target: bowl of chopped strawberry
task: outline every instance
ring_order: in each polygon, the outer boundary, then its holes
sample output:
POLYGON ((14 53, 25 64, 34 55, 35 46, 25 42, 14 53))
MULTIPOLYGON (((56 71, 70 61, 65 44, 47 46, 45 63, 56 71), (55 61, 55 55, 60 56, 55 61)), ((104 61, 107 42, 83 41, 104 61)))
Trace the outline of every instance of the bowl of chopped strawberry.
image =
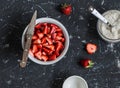
MULTIPOLYGON (((38 18, 36 21, 36 23, 33 36, 32 37, 31 47, 30 48, 28 57, 34 62, 38 64, 44 65, 48 65, 53 64, 59 61, 64 57, 67 52, 69 45, 69 37, 68 33, 66 29, 63 25, 63 24, 56 20, 52 18, 38 18)), ((22 37, 22 48, 24 48, 25 38, 26 40, 25 34, 27 30, 27 26, 24 31, 22 37)))

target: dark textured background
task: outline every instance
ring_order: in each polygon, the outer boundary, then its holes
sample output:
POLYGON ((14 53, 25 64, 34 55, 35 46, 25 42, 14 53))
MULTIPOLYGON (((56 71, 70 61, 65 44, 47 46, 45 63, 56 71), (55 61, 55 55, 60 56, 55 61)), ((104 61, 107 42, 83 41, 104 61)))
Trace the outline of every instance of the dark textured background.
POLYGON ((106 11, 111 9, 115 9, 120 10, 120 0, 0 0, 0 88, 62 88, 63 81, 68 77, 72 75, 77 75, 81 76, 88 82, 89 88, 120 88, 120 43, 112 44, 106 42, 101 39, 98 34, 96 30, 96 26, 97 18, 96 18, 87 11, 87 9, 89 5, 93 5, 96 9, 102 13, 106 11), (69 33, 70 39, 70 46, 68 51, 66 55, 62 60, 55 64, 47 66, 38 65, 33 62, 29 60, 27 66, 24 70, 19 67, 19 61, 21 60, 22 52, 21 43, 21 39, 22 33, 25 27, 29 22, 34 11, 34 10, 38 10, 38 18, 43 17, 51 17, 60 21, 67 29, 69 33), (66 16, 62 14, 59 10, 59 5, 64 2, 69 3, 71 3, 73 7, 73 11, 71 15, 70 16, 66 16), (94 67, 89 69, 85 69, 80 66, 79 61, 79 60, 83 58, 91 58, 95 63, 94 67), (94 43, 98 45, 98 51, 93 55, 88 55, 85 50, 84 48, 86 43, 87 43, 90 42, 94 43))

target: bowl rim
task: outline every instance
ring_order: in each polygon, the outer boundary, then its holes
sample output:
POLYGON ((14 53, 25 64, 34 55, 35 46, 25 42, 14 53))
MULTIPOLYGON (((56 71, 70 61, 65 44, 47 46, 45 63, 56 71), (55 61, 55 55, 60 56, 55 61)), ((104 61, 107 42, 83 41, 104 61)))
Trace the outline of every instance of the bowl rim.
MULTIPOLYGON (((101 30, 100 32, 101 28, 100 30, 100 25, 102 24, 101 20, 98 19, 97 24, 97 29, 98 33, 102 38, 103 39, 108 42, 113 43, 115 43, 120 42, 120 38, 118 39, 112 39, 108 38, 102 34, 101 30)), ((114 12, 112 11, 116 12, 119 12, 120 14, 120 11, 118 10, 109 10, 105 12, 102 14, 104 16, 110 12, 114 12)))
MULTIPOLYGON (((36 20, 36 24, 41 23, 42 23, 46 22, 55 24, 61 28, 63 32, 65 39, 66 37, 65 43, 65 47, 63 51, 61 52, 60 56, 58 56, 56 60, 43 62, 44 61, 41 61, 32 56, 33 55, 28 54, 28 58, 34 62, 38 64, 45 65, 50 65, 55 63, 59 61, 64 57, 68 50, 69 46, 69 35, 66 28, 65 27, 61 22, 53 18, 45 17, 41 17, 43 18, 37 18, 36 20)), ((22 39, 21 44, 22 42, 22 47, 24 50, 24 39, 26 31, 27 31, 28 25, 25 27, 25 29, 22 35, 22 39)))
POLYGON ((78 78, 82 81, 83 81, 86 86, 86 88, 88 88, 88 85, 86 81, 83 77, 75 75, 71 76, 66 79, 65 80, 62 86, 62 88, 64 88, 65 83, 70 79, 73 78, 78 78))

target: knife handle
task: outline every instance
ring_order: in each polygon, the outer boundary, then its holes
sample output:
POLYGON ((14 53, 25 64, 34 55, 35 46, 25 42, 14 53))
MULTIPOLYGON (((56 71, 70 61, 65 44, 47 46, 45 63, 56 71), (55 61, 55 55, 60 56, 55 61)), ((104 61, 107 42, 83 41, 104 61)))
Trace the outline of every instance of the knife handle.
POLYGON ((32 39, 31 35, 27 35, 27 40, 25 44, 25 47, 23 52, 22 61, 20 63, 20 67, 24 68, 25 67, 27 63, 29 50, 31 43, 31 37, 32 39))

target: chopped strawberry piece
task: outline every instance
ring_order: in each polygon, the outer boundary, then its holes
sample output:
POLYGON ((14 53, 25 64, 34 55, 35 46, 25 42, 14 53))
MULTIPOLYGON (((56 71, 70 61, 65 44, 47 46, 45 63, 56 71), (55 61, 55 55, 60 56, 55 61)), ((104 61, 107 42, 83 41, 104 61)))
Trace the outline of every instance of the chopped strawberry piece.
POLYGON ((42 55, 41 51, 37 51, 39 52, 35 53, 35 57, 36 57, 41 60, 42 60, 41 54, 42 55))
POLYGON ((97 45, 90 43, 89 42, 86 46, 86 49, 89 54, 91 54, 95 53, 97 49, 97 45))
POLYGON ((44 47, 43 48, 42 47, 43 51, 47 53, 48 55, 52 53, 53 51, 50 50, 44 47))
POLYGON ((56 54, 54 54, 50 56, 49 59, 50 60, 55 60, 56 58, 56 54))
POLYGON ((48 46, 50 44, 46 43, 41 44, 44 46, 48 46))
POLYGON ((41 44, 41 40, 40 39, 36 39, 33 43, 34 44, 41 44))
POLYGON ((42 52, 43 55, 47 55, 46 52, 42 52))
POLYGON ((38 44, 40 45, 37 45, 38 49, 42 49, 42 44, 38 44))
POLYGON ((56 28, 56 32, 61 32, 63 31, 59 28, 56 28))
POLYGON ((32 49, 32 53, 36 53, 38 50, 37 45, 33 45, 32 49))
POLYGON ((55 49, 54 45, 49 45, 45 46, 45 47, 53 51, 55 50, 55 49))
POLYGON ((33 35, 32 38, 32 40, 36 40, 38 37, 35 35, 33 35))
POLYGON ((59 37, 63 36, 62 32, 59 32, 58 31, 57 36, 61 36, 59 37))
POLYGON ((42 55, 41 57, 45 62, 49 59, 48 58, 46 55, 42 55))
POLYGON ((56 28, 58 28, 58 26, 54 24, 49 25, 56 28))
POLYGON ((65 42, 65 38, 61 38, 63 39, 60 41, 65 42))
POLYGON ((58 36, 56 36, 55 40, 62 40, 62 37, 58 36))
POLYGON ((59 51, 63 49, 63 44, 59 41, 57 41, 56 52, 61 52, 59 51))
POLYGON ((47 34, 47 37, 50 38, 51 38, 51 34, 47 34))
POLYGON ((57 33, 52 33, 52 39, 55 39, 57 35, 57 33))
POLYGON ((46 37, 47 42, 50 44, 52 44, 52 40, 50 38, 46 37))
POLYGON ((84 68, 88 68, 93 67, 94 64, 92 60, 90 59, 82 59, 80 62, 80 63, 84 68))
POLYGON ((49 26, 47 30, 49 31, 47 31, 48 33, 49 34, 51 30, 49 26))
POLYGON ((36 26, 35 24, 35 29, 40 29, 41 28, 41 24, 39 22, 36 26))
POLYGON ((47 24, 44 28, 43 33, 46 34, 47 34, 48 30, 47 24))
POLYGON ((46 39, 47 38, 43 37, 41 42, 44 43, 46 43, 46 39))
POLYGON ((50 34, 55 33, 56 29, 53 25, 50 33, 52 33, 50 34))
POLYGON ((32 49, 30 49, 29 52, 30 55, 33 56, 34 56, 33 51, 32 53, 32 49))
POLYGON ((44 34, 42 33, 37 33, 37 34, 40 39, 43 38, 44 34))
POLYGON ((57 56, 61 55, 59 53, 59 51, 55 51, 56 56, 57 56))

